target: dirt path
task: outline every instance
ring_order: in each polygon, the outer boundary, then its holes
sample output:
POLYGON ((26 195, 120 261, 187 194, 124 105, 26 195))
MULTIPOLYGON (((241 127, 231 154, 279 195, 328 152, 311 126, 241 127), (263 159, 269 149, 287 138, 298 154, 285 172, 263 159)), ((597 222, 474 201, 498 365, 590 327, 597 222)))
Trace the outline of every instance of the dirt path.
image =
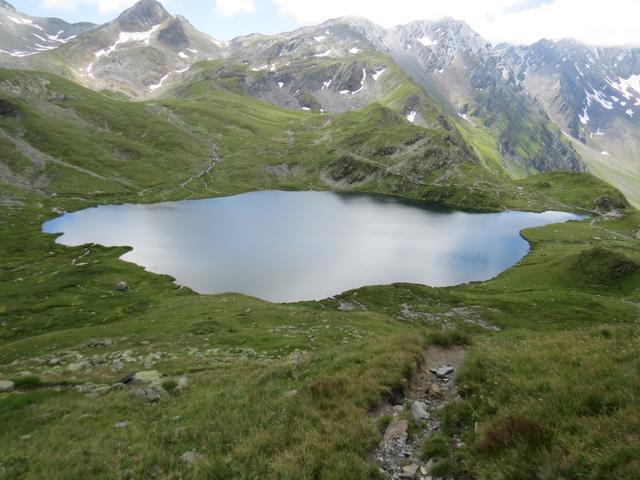
POLYGON ((388 416, 392 419, 384 434, 383 439, 374 453, 374 459, 386 479, 403 479, 429 480, 433 478, 429 473, 433 462, 420 458, 421 447, 425 440, 438 432, 441 426, 437 414, 446 404, 459 398, 455 378, 455 373, 463 362, 466 351, 459 347, 448 349, 433 347, 426 353, 424 365, 413 381, 403 403, 385 405, 374 414, 374 420, 378 420, 384 416, 388 416), (416 427, 409 437, 409 422, 413 422, 416 427))
MULTIPOLYGON (((195 180, 200 179, 206 176, 210 176, 211 172, 221 160, 219 153, 218 145, 214 140, 211 147, 211 158, 198 172, 182 183, 180 184, 179 188, 186 188, 189 184, 195 180)), ((205 189, 208 189, 206 182, 204 182, 205 189)))
MULTIPOLYGON (((216 166, 220 163, 222 159, 219 152, 219 146, 216 141, 212 141, 211 146, 211 156, 203 166, 193 175, 181 183, 167 190, 161 191, 167 197, 182 189, 186 190, 190 192, 189 198, 193 195, 193 191, 189 187, 193 182, 198 181, 202 182, 202 187, 206 190, 212 193, 219 193, 213 190, 212 190, 207 179, 212 180, 212 172, 216 166)), ((137 194, 141 197, 148 194, 153 189, 144 189, 137 194)))

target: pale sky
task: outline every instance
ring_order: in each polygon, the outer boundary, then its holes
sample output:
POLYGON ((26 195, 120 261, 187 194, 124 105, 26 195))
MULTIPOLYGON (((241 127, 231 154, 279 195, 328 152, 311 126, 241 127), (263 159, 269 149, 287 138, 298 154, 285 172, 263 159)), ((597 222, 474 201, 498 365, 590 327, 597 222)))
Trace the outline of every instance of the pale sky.
MULTIPOLYGON (((542 38, 557 39, 570 37, 595 45, 640 45, 640 0, 488 0, 390 0, 384 1, 362 0, 167 0, 163 4, 170 12, 183 14, 198 28, 221 40, 256 32, 268 34, 291 30, 304 25, 320 23, 328 19, 346 15, 361 16, 388 27, 418 19, 436 19, 446 16, 464 20, 484 37, 493 42, 532 43, 542 38)), ((14 6, 25 13, 42 16, 57 16, 70 21, 85 20, 102 23, 114 18, 123 9, 133 4, 136 0, 13 0, 14 6)))

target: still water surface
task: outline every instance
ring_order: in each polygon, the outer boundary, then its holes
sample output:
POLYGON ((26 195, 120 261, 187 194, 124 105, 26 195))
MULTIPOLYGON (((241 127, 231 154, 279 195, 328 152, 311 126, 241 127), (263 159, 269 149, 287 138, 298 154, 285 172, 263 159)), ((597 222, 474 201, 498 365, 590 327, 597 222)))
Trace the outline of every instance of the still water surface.
POLYGON ((492 278, 518 262, 528 251, 529 245, 518 233, 525 228, 580 219, 576 215, 558 212, 534 213, 517 212, 489 213, 470 213, 433 207, 387 197, 316 192, 292 192, 267 191, 222 198, 143 205, 102 206, 64 215, 44 224, 44 232, 63 233, 57 242, 71 246, 94 243, 109 246, 132 246, 133 250, 122 257, 153 272, 172 275, 178 283, 201 293, 238 292, 276 302, 321 299, 351 289, 369 285, 405 282, 439 286, 448 286, 492 278))

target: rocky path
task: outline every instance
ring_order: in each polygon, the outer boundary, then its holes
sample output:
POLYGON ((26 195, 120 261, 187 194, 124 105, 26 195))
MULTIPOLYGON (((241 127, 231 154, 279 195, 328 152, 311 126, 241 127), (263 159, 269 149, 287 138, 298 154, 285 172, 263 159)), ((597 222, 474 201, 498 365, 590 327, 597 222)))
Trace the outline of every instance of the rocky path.
MULTIPOLYGON (((199 191, 200 186, 206 191, 216 194, 219 193, 211 189, 210 182, 212 179, 212 172, 215 168, 222 160, 219 151, 219 144, 214 140, 211 144, 211 153, 210 157, 204 165, 194 174, 179 184, 168 189, 157 192, 163 195, 165 198, 170 197, 178 191, 183 190, 187 190, 191 194, 186 198, 191 198, 194 192, 199 191), (190 185, 197 181, 201 182, 202 185, 196 187, 195 191, 190 189, 190 185)), ((143 197, 153 191, 153 188, 148 188, 138 192, 139 197, 143 197)))
MULTIPOLYGON (((195 180, 204 179, 205 176, 210 176, 211 172, 221 160, 219 152, 218 144, 214 141, 211 146, 211 157, 209 161, 195 174, 180 184, 180 188, 187 188, 189 184, 195 180)), ((203 181, 205 189, 209 190, 209 188, 206 182, 207 181, 203 181)))
POLYGON ((403 403, 385 405, 374 414, 374 421, 386 416, 392 419, 384 434, 381 442, 374 453, 374 459, 386 479, 399 479, 436 480, 440 477, 431 476, 433 460, 420 458, 422 444, 425 440, 438 432, 441 426, 437 414, 446 404, 459 398, 455 378, 455 373, 465 357, 465 349, 458 347, 447 349, 432 347, 426 354, 424 366, 413 381, 403 403), (416 427, 409 436, 410 422, 416 427))

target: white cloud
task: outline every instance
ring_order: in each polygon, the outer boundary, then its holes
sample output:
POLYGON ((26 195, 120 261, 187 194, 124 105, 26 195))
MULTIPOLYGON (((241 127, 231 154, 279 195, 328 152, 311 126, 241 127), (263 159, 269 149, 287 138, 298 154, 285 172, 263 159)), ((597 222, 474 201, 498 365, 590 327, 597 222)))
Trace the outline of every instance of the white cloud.
POLYGON ((252 12, 255 8, 255 0, 216 0, 216 10, 227 16, 232 16, 236 15, 240 13, 248 13, 252 12))
POLYGON ((320 22, 330 18, 351 15, 361 16, 388 27, 409 22, 416 19, 436 19, 448 16, 464 20, 486 38, 492 41, 503 41, 530 43, 543 38, 556 39, 570 37, 589 43, 605 45, 620 44, 640 44, 640 35, 637 22, 640 17, 640 0, 609 0, 605 3, 599 0, 495 0, 489 1, 467 0, 405 0, 383 1, 361 0, 329 0, 310 2, 295 0, 273 0, 283 13, 290 15, 303 23, 320 22))
POLYGON ((96 6, 100 13, 118 12, 133 5, 137 0, 44 0, 45 7, 53 9, 57 8, 71 10, 83 5, 96 6))

